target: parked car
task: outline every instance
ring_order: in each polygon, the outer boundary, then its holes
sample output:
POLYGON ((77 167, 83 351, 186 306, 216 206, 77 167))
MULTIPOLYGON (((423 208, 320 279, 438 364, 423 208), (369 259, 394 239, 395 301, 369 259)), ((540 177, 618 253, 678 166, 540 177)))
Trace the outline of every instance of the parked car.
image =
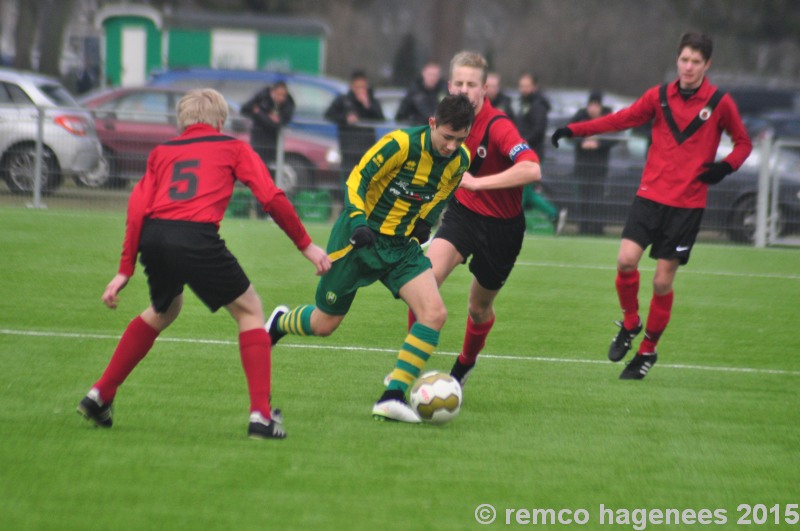
POLYGON ((773 111, 756 115, 750 115, 743 118, 744 123, 753 141, 755 142, 761 139, 769 132, 774 138, 793 141, 800 140, 800 112, 796 111, 773 111))
POLYGON ((324 120, 324 113, 337 96, 350 90, 346 81, 331 77, 285 72, 198 68, 189 68, 164 71, 153 74, 148 84, 152 86, 187 89, 207 87, 216 89, 228 99, 241 105, 247 101, 259 90, 278 81, 284 81, 296 104, 294 118, 288 127, 329 137, 336 138, 336 126, 324 120))
POLYGON ((17 193, 30 193, 34 189, 39 110, 43 110, 42 131, 42 176, 41 191, 46 194, 55 191, 61 184, 64 177, 74 177, 77 181, 103 174, 101 148, 91 115, 76 102, 58 80, 43 75, 4 68, 0 68, 0 173, 11 191, 17 193))
MULTIPOLYGON (((709 187, 707 206, 701 228, 708 230, 716 230, 726 233, 732 241, 749 242, 754 241, 756 203, 760 162, 759 151, 755 149, 741 168, 717 185, 709 187)), ((638 189, 645 161, 648 141, 646 137, 626 135, 611 149, 608 176, 605 182, 603 196, 596 199, 602 207, 594 210, 592 221, 604 224, 621 225, 625 222, 630 205, 638 189)), ((546 154, 542 168, 544 194, 558 206, 569 210, 571 220, 578 222, 573 213, 581 212, 578 202, 574 172, 574 143, 563 140, 557 150, 546 142, 546 154)), ((774 170, 781 180, 779 196, 779 227, 782 234, 800 231, 800 156, 787 150, 780 150, 773 162, 774 170)), ((723 144, 720 148, 720 158, 730 152, 730 144, 723 144)))
MULTIPOLYGON (((113 89, 87 95, 80 101, 94 114, 96 129, 103 146, 103 151, 110 167, 108 182, 95 181, 93 185, 112 184, 123 184, 128 181, 141 178, 145 170, 147 158, 154 147, 178 135, 175 107, 179 99, 186 93, 187 89, 164 87, 130 87, 113 89)), ((335 141, 320 136, 286 129, 284 133, 284 162, 283 173, 277 176, 278 185, 289 194, 299 187, 337 187, 340 157, 335 141)), ((246 142, 250 141, 250 121, 239 114, 237 104, 231 103, 231 111, 223 132, 246 142)))
POLYGON ((800 112, 800 89, 794 88, 780 88, 761 86, 743 86, 720 84, 720 88, 731 96, 736 103, 739 111, 744 117, 776 111, 789 112, 800 112))

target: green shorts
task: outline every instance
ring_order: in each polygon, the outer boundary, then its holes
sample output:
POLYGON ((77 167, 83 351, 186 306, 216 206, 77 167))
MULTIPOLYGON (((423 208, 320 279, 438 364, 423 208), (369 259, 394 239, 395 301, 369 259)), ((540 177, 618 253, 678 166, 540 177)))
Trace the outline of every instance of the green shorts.
POLYGON ((431 268, 431 262, 424 254, 418 242, 404 237, 389 237, 378 234, 375 246, 368 248, 352 249, 348 239, 352 232, 349 218, 345 212, 337 220, 332 230, 326 251, 334 260, 332 267, 319 281, 316 293, 316 304, 319 309, 330 315, 343 315, 348 312, 358 289, 369 285, 379 280, 390 290, 395 298, 399 298, 399 290, 408 282, 431 268))

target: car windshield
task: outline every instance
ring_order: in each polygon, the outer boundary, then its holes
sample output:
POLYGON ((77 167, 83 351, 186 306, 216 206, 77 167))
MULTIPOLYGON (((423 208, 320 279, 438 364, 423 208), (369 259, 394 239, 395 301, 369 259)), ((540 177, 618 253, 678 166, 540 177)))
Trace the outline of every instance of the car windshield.
POLYGON ((77 102, 64 87, 58 84, 48 83, 44 83, 37 86, 42 93, 43 93, 58 106, 71 107, 81 107, 77 102))

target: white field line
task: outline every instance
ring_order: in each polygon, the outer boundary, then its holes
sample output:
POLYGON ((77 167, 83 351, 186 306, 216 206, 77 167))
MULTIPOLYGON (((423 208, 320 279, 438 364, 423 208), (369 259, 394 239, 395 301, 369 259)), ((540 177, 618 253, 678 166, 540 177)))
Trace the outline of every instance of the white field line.
MULTIPOLYGON (((720 367, 696 365, 672 364, 659 363, 659 367, 664 368, 727 373, 762 374, 800 376, 800 371, 739 367, 720 367)), ((72 339, 87 340, 119 340, 119 335, 77 333, 0 329, 0 335, 38 337, 72 339)), ((607 360, 544 357, 536 356, 519 356, 482 353, 479 357, 486 359, 506 360, 520 362, 595 364, 609 364, 607 360)), ((385 348, 318 344, 281 344, 280 349, 296 349, 359 352, 369 352, 395 354, 398 350, 385 348)), ((181 338, 171 338, 159 337, 158 342, 222 345, 237 345, 236 341, 224 340, 181 338)), ((456 357, 459 353, 437 350, 434 354, 456 357)))

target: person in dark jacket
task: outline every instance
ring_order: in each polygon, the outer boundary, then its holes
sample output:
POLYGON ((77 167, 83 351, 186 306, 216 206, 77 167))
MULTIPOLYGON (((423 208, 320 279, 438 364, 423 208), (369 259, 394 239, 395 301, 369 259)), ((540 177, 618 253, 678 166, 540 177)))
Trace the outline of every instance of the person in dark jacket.
POLYGON ((242 114, 249 117, 253 122, 251 133, 251 144, 255 150, 266 164, 271 164, 276 160, 278 136, 281 128, 290 122, 293 116, 295 108, 295 103, 288 91, 287 84, 281 80, 271 86, 267 87, 255 94, 252 98, 242 105, 242 114))
POLYGON ((517 126, 521 134, 528 144, 537 154, 541 161, 545 157, 544 145, 548 123, 548 114, 552 106, 547 98, 540 92, 536 76, 531 73, 525 73, 520 76, 518 83, 519 97, 519 107, 517 119, 517 126))
MULTIPOLYGON (((603 222, 597 220, 603 216, 600 210, 601 200, 604 194, 604 185, 608 174, 609 154, 616 141, 593 137, 575 139, 575 175, 577 182, 577 189, 579 209, 578 216, 578 223, 579 233, 597 235, 603 233, 603 222)), ((611 113, 611 108, 602 104, 602 92, 595 90, 590 93, 586 107, 577 111, 569 123, 582 122, 597 118, 611 113)))
POLYGON ((420 75, 409 88, 401 102, 395 116, 395 120, 413 125, 426 125, 430 117, 434 115, 436 107, 443 97, 448 94, 447 83, 441 76, 441 66, 434 62, 427 62, 423 68, 420 75))
POLYGON ((350 89, 347 93, 336 97, 325 113, 324 118, 337 124, 339 144, 342 158, 342 169, 344 175, 348 175, 359 162, 361 157, 375 142, 375 127, 359 122, 368 121, 381 121, 385 120, 381 104, 374 96, 365 72, 358 70, 351 75, 350 89))
MULTIPOLYGON (((519 99, 518 113, 516 117, 517 127, 521 135, 538 156, 540 161, 544 161, 545 153, 544 145, 548 123, 548 114, 551 108, 550 101, 540 92, 537 79, 534 74, 527 72, 521 75, 518 81, 519 99)), ((567 210, 564 208, 560 209, 540 193, 541 183, 533 183, 525 187, 523 194, 523 208, 528 209, 540 209, 553 224, 555 233, 560 234, 566 222, 567 210)))

